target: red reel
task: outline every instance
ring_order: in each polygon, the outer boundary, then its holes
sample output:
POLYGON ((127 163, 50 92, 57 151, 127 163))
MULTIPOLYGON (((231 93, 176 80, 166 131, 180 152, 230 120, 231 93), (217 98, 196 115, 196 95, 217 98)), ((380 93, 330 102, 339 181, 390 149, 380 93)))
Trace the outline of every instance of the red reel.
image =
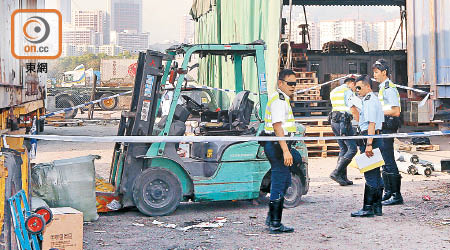
POLYGON ((33 214, 26 218, 25 223, 25 227, 28 232, 32 234, 38 234, 42 232, 45 226, 45 220, 42 215, 37 214, 33 214))
POLYGON ((53 218, 53 215, 50 209, 50 208, 43 206, 44 207, 40 207, 36 209, 35 208, 35 213, 40 215, 43 216, 44 219, 46 224, 49 224, 53 218))

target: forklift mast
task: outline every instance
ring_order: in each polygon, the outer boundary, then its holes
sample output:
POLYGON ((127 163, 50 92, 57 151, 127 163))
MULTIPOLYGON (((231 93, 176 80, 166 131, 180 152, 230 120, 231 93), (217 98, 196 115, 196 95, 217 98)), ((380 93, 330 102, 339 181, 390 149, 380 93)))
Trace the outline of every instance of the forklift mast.
MULTIPOLYGON (((159 103, 160 95, 159 91, 164 73, 163 60, 172 60, 172 56, 155 51, 147 50, 146 53, 140 52, 139 56, 134 88, 129 112, 122 112, 121 119, 117 136, 147 136, 152 135, 156 117, 156 113, 159 107, 159 103)), ((111 167, 110 182, 124 194, 123 201, 132 203, 132 198, 126 190, 132 190, 133 181, 137 175, 141 172, 144 164, 144 160, 141 156, 145 155, 150 145, 149 143, 116 143, 114 153, 112 165, 119 165, 111 167), (119 153, 124 152, 124 154, 119 153)))

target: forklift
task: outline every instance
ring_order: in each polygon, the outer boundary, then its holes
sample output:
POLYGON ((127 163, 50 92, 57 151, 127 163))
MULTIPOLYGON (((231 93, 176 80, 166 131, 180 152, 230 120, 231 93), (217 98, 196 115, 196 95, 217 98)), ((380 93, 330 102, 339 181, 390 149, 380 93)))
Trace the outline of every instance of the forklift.
MULTIPOLYGON (((195 134, 211 136, 258 136, 264 129, 263 117, 268 99, 264 55, 265 45, 263 41, 258 41, 248 44, 227 44, 183 45, 171 47, 164 53, 148 50, 139 54, 138 65, 130 110, 122 112, 117 136, 184 136, 186 129, 186 122, 194 117, 199 121, 195 134), (236 95, 227 110, 210 110, 207 103, 201 103, 183 94, 183 83, 190 59, 193 54, 198 54, 201 58, 208 55, 223 57, 231 57, 234 65, 236 95), (254 102, 249 91, 244 89, 242 75, 242 59, 250 56, 256 64, 259 90, 254 102), (168 115, 161 116, 160 107, 161 95, 167 83, 173 83, 173 96, 168 115), (175 60, 177 55, 185 55, 180 68, 175 60), (184 100, 183 105, 178 102, 180 97, 184 100), (255 105, 255 101, 259 102, 259 110, 255 105)), ((206 141, 189 143, 190 153, 181 157, 177 152, 180 143, 116 143, 112 160, 109 181, 115 188, 114 195, 120 197, 122 207, 136 207, 144 214, 150 216, 161 216, 171 214, 181 202, 222 201, 257 199, 270 193, 270 164, 264 154, 264 149, 257 141, 239 142, 224 142, 206 141)), ((284 207, 298 207, 302 196, 308 192, 309 182, 306 145, 300 140, 296 145, 303 158, 303 165, 292 167, 292 183, 287 192, 284 207)), ((297 136, 303 136, 305 129, 299 123, 297 136)))

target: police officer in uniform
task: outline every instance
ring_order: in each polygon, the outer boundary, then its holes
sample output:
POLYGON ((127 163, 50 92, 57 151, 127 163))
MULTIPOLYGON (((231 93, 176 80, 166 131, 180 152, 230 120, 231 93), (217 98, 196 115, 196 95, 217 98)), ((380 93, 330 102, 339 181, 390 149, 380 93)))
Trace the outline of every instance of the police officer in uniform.
MULTIPOLYGON (((355 87, 355 79, 350 77, 350 78, 345 79, 344 84, 332 90, 330 94, 330 97, 332 105, 332 111, 329 117, 329 121, 331 124, 332 129, 335 136, 350 136, 354 135, 352 124, 353 116, 357 122, 359 118, 359 113, 356 102, 360 102, 360 99, 354 95, 355 87)), ((342 186, 351 185, 354 183, 347 178, 347 167, 351 162, 357 151, 356 141, 349 139, 340 139, 338 142, 340 149, 339 157, 337 162, 336 169, 331 173, 330 178, 337 182, 342 186)))
MULTIPOLYGON (((271 176, 270 199, 268 216, 266 223, 269 227, 270 233, 282 233, 293 232, 295 229, 285 226, 281 223, 284 199, 285 192, 291 183, 291 168, 302 163, 301 156, 298 151, 291 147, 292 142, 284 141, 277 141, 275 142, 264 142, 264 151, 271 165, 271 176)), ((285 69, 280 72, 277 84, 277 92, 270 97, 265 110, 265 125, 264 134, 281 137, 293 135, 296 131, 295 121, 290 103, 290 98, 293 94, 295 89, 296 81, 295 73, 291 70, 285 69)))
MULTIPOLYGON (((401 110, 400 99, 399 93, 394 83, 388 78, 389 72, 389 67, 386 61, 380 58, 373 66, 374 78, 380 83, 378 97, 382 105, 384 113, 384 121, 382 130, 383 134, 387 134, 396 133, 400 125, 400 118, 399 118, 401 110)), ((385 187, 385 192, 383 198, 383 205, 394 205, 403 204, 403 199, 400 191, 401 187, 401 179, 395 159, 394 154, 394 138, 384 138, 384 148, 383 157, 385 161, 382 174, 385 187)))
MULTIPOLYGON (((374 135, 379 134, 382 128, 382 124, 384 120, 384 116, 381 104, 376 95, 372 92, 371 85, 371 78, 365 74, 356 79, 356 92, 363 98, 362 107, 359 118, 359 127, 361 135, 374 135)), ((382 216, 382 207, 381 200, 383 192, 383 182, 381 176, 380 169, 379 167, 363 173, 366 181, 365 187, 363 207, 361 210, 351 213, 351 217, 371 217, 375 215, 382 216)), ((365 153, 369 157, 373 156, 373 149, 378 148, 383 152, 383 140, 378 138, 367 138, 369 139, 360 140, 359 147, 361 153, 365 153)))

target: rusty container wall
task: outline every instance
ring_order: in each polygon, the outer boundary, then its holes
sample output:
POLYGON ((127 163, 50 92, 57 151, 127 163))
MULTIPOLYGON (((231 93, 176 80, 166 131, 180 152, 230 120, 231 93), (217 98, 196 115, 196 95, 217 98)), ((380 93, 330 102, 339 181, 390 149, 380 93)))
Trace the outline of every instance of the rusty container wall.
POLYGON ((407 43, 408 65, 408 86, 429 89, 433 94, 428 102, 429 112, 429 120, 435 119, 436 110, 441 104, 450 104, 450 20, 449 16, 450 10, 450 1, 446 0, 406 0, 407 22, 407 43))
MULTIPOLYGON (((28 9, 44 8, 45 0, 1 0, 0 13, 0 21, 3 25, 0 25, 0 109, 6 108, 23 104, 29 102, 39 100, 43 100, 45 96, 44 94, 45 90, 46 74, 28 73, 26 71, 26 63, 37 63, 37 60, 20 60, 13 57, 11 51, 11 14, 18 9, 28 9)), ((40 64, 46 62, 45 60, 39 60, 40 64)))
POLYGON ((436 93, 433 99, 442 98, 450 98, 450 20, 449 16, 450 10, 450 1, 446 0, 423 0, 419 1, 411 0, 407 0, 407 4, 406 8, 407 12, 408 46, 408 70, 409 86, 420 85, 430 85, 430 90, 436 93))

